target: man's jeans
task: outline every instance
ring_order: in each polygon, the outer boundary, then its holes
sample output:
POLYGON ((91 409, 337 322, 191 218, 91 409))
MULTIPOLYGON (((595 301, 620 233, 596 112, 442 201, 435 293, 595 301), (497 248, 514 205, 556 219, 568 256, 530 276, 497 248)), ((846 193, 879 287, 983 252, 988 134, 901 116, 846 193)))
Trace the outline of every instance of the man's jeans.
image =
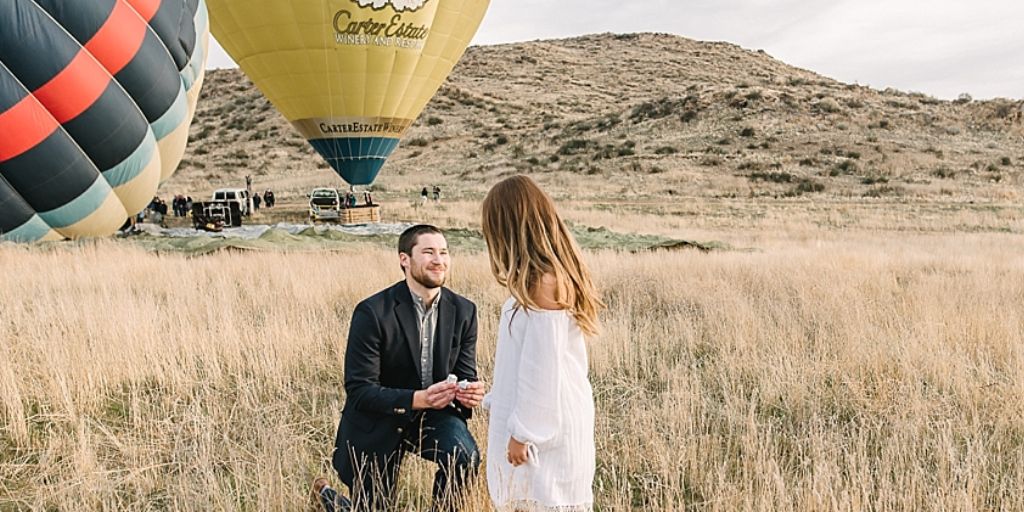
POLYGON ((405 453, 411 452, 438 465, 433 484, 433 510, 437 512, 453 512, 458 510, 466 487, 477 473, 480 465, 480 454, 476 443, 463 419, 447 412, 430 410, 420 413, 417 420, 405 431, 398 451, 388 458, 381 471, 358 471, 353 486, 353 510, 360 512, 386 510, 391 506, 399 470, 405 453))

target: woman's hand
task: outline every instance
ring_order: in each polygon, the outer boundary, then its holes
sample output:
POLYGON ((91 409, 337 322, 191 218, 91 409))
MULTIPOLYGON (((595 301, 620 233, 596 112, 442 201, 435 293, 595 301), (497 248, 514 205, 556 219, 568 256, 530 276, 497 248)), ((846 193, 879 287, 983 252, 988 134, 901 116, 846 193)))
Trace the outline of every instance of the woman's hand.
POLYGON ((528 459, 528 448, 527 444, 521 443, 512 437, 510 437, 507 449, 507 459, 509 463, 515 467, 526 463, 528 459))

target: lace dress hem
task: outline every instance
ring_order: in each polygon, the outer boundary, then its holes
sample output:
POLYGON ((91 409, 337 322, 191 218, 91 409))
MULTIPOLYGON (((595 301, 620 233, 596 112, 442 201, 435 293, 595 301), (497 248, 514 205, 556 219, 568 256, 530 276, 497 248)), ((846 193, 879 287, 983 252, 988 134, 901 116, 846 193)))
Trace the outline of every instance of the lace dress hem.
POLYGON ((499 509, 503 512, 593 512, 593 506, 591 503, 575 505, 547 506, 531 500, 515 500, 509 502, 499 509))

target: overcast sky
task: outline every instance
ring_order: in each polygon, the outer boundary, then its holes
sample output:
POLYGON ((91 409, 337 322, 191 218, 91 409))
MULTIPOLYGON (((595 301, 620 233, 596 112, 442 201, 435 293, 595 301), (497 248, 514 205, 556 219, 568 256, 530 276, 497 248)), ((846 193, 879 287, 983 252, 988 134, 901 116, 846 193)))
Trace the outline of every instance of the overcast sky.
MULTIPOLYGON (((494 0, 473 44, 491 44, 566 37, 603 32, 663 32, 699 40, 728 41, 749 49, 762 49, 779 60, 843 81, 879 88, 891 87, 951 99, 966 91, 978 100, 995 97, 1024 98, 1024 0, 585 0, 494 0)), ((209 61, 210 68, 235 65, 215 43, 209 61)))

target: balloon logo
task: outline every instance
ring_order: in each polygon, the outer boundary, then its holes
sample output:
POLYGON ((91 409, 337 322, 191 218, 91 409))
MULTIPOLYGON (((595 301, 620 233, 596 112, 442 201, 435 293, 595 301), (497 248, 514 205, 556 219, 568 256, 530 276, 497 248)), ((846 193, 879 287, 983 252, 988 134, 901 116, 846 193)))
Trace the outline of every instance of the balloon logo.
POLYGON ((360 7, 368 7, 372 6, 375 9, 380 9, 389 4, 397 11, 409 10, 412 11, 416 10, 423 6, 426 2, 426 0, 356 0, 360 7))
POLYGON ((372 183, 404 134, 447 77, 473 37, 488 6, 490 0, 307 0, 302 2, 274 0, 209 0, 212 33, 243 71, 345 181, 355 186, 372 183))
POLYGON ((160 182, 171 175, 182 159, 204 72, 208 34, 207 12, 201 0, 0 0, 0 240, 28 241, 108 235, 116 231, 128 217, 141 211, 153 197, 160 182))

